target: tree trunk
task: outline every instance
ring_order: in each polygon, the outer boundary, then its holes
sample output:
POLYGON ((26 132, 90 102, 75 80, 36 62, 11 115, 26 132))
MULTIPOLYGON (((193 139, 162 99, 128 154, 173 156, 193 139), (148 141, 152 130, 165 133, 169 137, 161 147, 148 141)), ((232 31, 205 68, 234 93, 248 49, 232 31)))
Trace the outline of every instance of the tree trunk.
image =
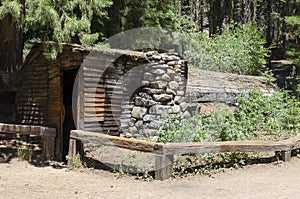
MULTIPOLYGON (((0 71, 13 72, 19 70, 22 64, 23 46, 23 34, 22 25, 19 25, 22 23, 23 19, 17 19, 12 16, 13 15, 8 14, 1 20, 0 21, 0 71)), ((23 13, 21 16, 24 17, 23 13)), ((21 2, 24 3, 24 1, 21 2)))

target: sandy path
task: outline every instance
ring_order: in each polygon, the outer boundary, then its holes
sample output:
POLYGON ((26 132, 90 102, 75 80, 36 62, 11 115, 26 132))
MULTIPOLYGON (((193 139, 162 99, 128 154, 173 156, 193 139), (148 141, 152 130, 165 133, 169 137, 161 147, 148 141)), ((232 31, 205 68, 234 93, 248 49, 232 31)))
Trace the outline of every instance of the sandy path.
POLYGON ((93 171, 86 169, 78 171, 69 171, 64 168, 60 169, 49 167, 36 167, 26 162, 19 161, 14 159, 9 163, 0 163, 0 198, 106 198, 131 199, 144 198, 170 198, 174 199, 193 198, 300 198, 300 159, 294 157, 291 162, 276 164, 254 165, 248 166, 242 169, 226 170, 225 172, 214 174, 213 177, 201 176, 194 176, 181 179, 174 179, 162 181, 143 182, 145 181, 135 180, 131 177, 125 177, 118 179, 111 173, 100 170, 93 171))

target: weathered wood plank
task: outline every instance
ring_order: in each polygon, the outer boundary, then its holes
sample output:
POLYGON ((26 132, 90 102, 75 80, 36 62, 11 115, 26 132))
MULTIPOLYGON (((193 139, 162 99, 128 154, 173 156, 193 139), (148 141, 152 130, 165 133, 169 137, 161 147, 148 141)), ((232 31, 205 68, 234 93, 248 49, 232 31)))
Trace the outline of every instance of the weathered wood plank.
POLYGON ((171 177, 172 177, 173 165, 174 160, 174 156, 172 155, 157 155, 155 161, 155 179, 160 180, 165 180, 171 177))
POLYGON ((266 151, 289 151, 291 148, 290 144, 285 142, 281 142, 259 141, 225 141, 223 142, 207 142, 201 143, 197 142, 193 143, 166 143, 164 146, 164 153, 169 155, 174 154, 196 154, 211 153, 234 152, 243 152, 266 151))
POLYGON ((0 123, 0 132, 13 133, 25 134, 29 135, 46 136, 50 136, 55 137, 56 135, 56 130, 53 128, 38 126, 26 125, 12 124, 8 124, 0 123))
POLYGON ((81 140, 82 142, 93 143, 103 145, 111 146, 115 146, 128 149, 142 151, 147 152, 151 152, 157 154, 162 154, 162 148, 163 150, 162 144, 158 143, 141 140, 133 139, 129 139, 98 133, 76 130, 72 130, 70 134, 70 138, 72 139, 81 140))

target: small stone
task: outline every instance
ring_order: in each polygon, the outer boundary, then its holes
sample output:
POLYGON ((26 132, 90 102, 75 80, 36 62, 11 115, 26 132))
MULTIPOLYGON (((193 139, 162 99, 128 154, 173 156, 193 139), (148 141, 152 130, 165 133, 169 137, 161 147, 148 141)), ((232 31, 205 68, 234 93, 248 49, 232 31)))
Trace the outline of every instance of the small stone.
POLYGON ((179 82, 183 81, 182 80, 182 79, 179 75, 175 75, 177 76, 174 76, 174 81, 179 82))
POLYGON ((146 74, 145 72, 143 76, 145 81, 153 81, 154 79, 154 77, 152 73, 146 72, 146 74))
POLYGON ((143 118, 144 123, 145 122, 149 122, 153 120, 157 119, 155 115, 146 114, 143 118))
MULTIPOLYGON (((131 134, 135 134, 139 131, 138 130, 134 125, 133 127, 129 127, 128 130, 131 134)), ((126 138, 126 133, 125 136, 126 138)))
POLYGON ((177 95, 182 96, 184 96, 185 92, 183 91, 178 90, 177 93, 177 95))
POLYGON ((174 95, 166 94, 155 94, 154 93, 153 98, 155 101, 163 102, 172 100, 173 96, 174 95))
POLYGON ((131 138, 132 136, 132 134, 130 133, 125 133, 125 138, 131 138))
POLYGON ((166 73, 166 71, 161 69, 156 69, 151 73, 158 75, 162 75, 166 73))
POLYGON ((144 89, 147 93, 152 95, 153 94, 162 94, 166 92, 165 90, 161 89, 154 89, 150 88, 146 88, 144 89))
POLYGON ((154 55, 150 58, 153 59, 159 60, 163 58, 159 55, 154 55))
POLYGON ((171 75, 175 75, 176 74, 175 70, 171 69, 167 69, 167 74, 171 75))
POLYGON ((179 85, 176 81, 172 81, 168 83, 168 87, 173 90, 177 90, 179 85))
POLYGON ((159 138, 159 136, 154 136, 149 139, 153 142, 158 142, 159 138))
POLYGON ((150 52, 146 52, 146 56, 149 57, 154 55, 158 53, 155 51, 148 51, 150 52))
POLYGON ((187 111, 185 111, 182 115, 181 117, 186 119, 191 117, 191 114, 187 111))
POLYGON ((142 81, 141 84, 141 86, 149 86, 150 84, 150 82, 148 81, 142 81))
POLYGON ((140 121, 136 122, 135 127, 138 129, 142 129, 143 127, 143 121, 139 120, 140 121))
POLYGON ((171 79, 171 78, 168 74, 164 74, 164 75, 156 77, 155 80, 168 81, 172 80, 171 79))
POLYGON ((137 119, 142 119, 143 117, 147 112, 147 108, 143 107, 141 107, 135 106, 134 108, 133 106, 132 113, 132 117, 136 118, 137 119))
POLYGON ((184 102, 182 102, 180 103, 181 111, 183 111, 184 112, 188 107, 189 106, 188 103, 184 102))
POLYGON ((181 112, 181 107, 179 105, 175 105, 171 108, 172 112, 173 113, 177 113, 181 112))
POLYGON ((168 88, 166 90, 167 95, 168 94, 172 94, 174 97, 176 94, 176 92, 175 91, 168 88))
POLYGON ((162 124, 162 122, 160 121, 154 120, 150 122, 147 126, 147 128, 156 129, 158 129, 162 124))
POLYGON ((151 82, 151 86, 156 89, 165 89, 166 88, 168 83, 167 82, 159 81, 154 81, 156 82, 151 82))
POLYGON ((175 96, 174 99, 175 103, 178 104, 179 104, 184 101, 184 98, 180 96, 175 96))
POLYGON ((139 95, 141 97, 145 99, 152 99, 152 97, 148 94, 144 92, 140 92, 139 95))
POLYGON ((169 66, 173 66, 177 64, 177 62, 175 61, 170 61, 167 63, 169 66))
POLYGON ((160 103, 153 100, 145 99, 141 97, 136 97, 135 100, 135 105, 140 106, 145 106, 143 107, 152 106, 160 103))
POLYGON ((152 114, 160 114, 167 113, 170 107, 171 106, 159 105, 155 105, 153 106, 149 109, 149 113, 152 114))

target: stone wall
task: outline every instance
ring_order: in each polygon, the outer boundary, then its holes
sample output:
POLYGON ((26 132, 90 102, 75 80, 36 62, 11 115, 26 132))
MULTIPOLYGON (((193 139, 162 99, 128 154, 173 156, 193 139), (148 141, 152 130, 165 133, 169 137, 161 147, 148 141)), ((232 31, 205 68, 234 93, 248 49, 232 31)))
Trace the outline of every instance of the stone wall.
POLYGON ((181 113, 186 117, 190 116, 189 112, 185 110, 189 107, 185 101, 185 97, 187 78, 187 63, 185 61, 175 54, 170 54, 164 53, 160 54, 156 52, 149 52, 145 54, 150 63, 143 67, 143 76, 141 86, 132 98, 133 105, 131 115, 131 119, 129 123, 129 127, 127 133, 126 131, 120 136, 150 139, 156 141, 158 138, 157 131, 164 120, 171 113, 181 113))

